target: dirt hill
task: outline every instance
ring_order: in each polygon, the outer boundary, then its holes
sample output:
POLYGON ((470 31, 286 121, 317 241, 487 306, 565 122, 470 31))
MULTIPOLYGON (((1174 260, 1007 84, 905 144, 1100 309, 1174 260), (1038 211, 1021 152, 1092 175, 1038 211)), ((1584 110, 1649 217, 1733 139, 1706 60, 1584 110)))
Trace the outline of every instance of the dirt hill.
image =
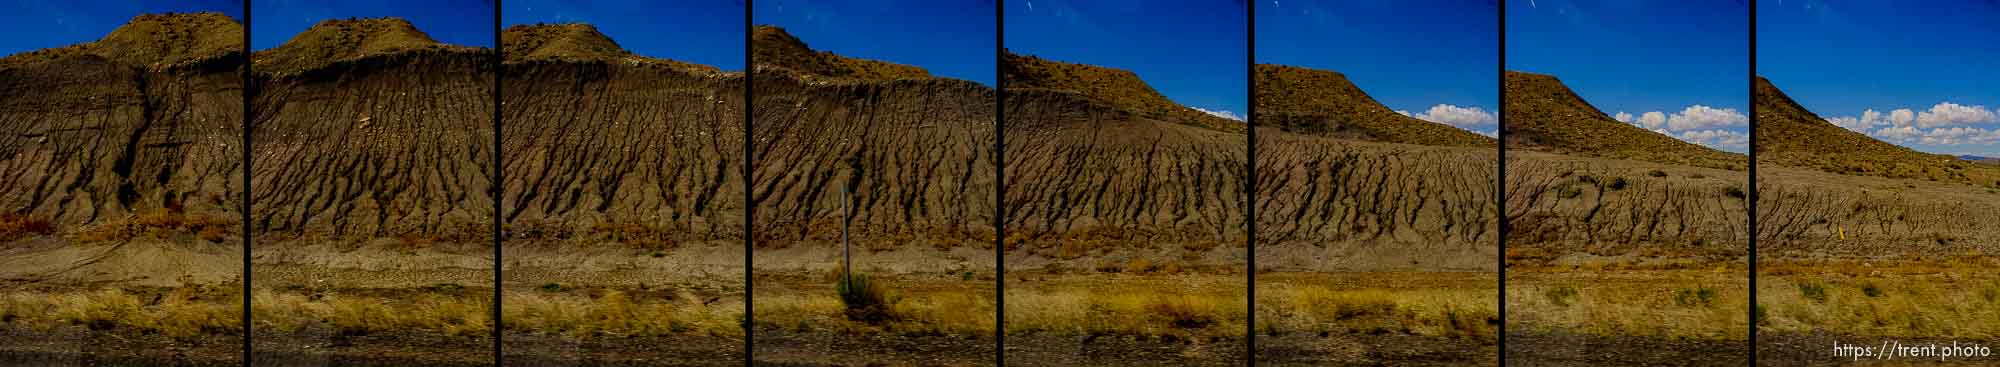
MULTIPOLYGON (((256 84, 251 91, 255 171, 252 175, 253 227, 268 244, 284 244, 295 239, 304 244, 395 238, 400 242, 476 254, 488 246, 492 203, 493 75, 491 50, 439 44, 401 18, 380 19, 323 21, 280 46, 253 55, 256 84)), ((283 258, 280 252, 266 250, 260 261, 314 262, 327 259, 283 258)), ((465 259, 462 266, 477 269, 477 260, 465 259)))
POLYGON ((711 73, 720 71, 714 67, 658 58, 641 56, 624 49, 612 39, 601 33, 593 25, 578 23, 519 25, 509 27, 502 32, 502 52, 506 63, 515 64, 546 61, 592 62, 622 62, 630 64, 659 64, 711 73))
POLYGON ((166 284, 182 281, 221 281, 237 276, 233 246, 240 243, 237 208, 241 185, 241 26, 225 15, 206 13, 142 15, 97 42, 13 55, 0 60, 0 108, 0 172, 0 260, 0 278, 17 280, 61 277, 84 281, 111 280, 166 284), (117 245, 132 251, 113 252, 117 245))
POLYGON ((326 20, 316 24, 277 47, 253 53, 254 71, 265 74, 289 74, 315 69, 332 64, 352 61, 375 56, 409 53, 415 51, 441 51, 472 52, 476 49, 438 43, 406 20, 399 18, 382 18, 326 20))
POLYGON ((1812 169, 1841 174, 1950 181, 2000 187, 2000 170, 1948 155, 1923 153, 1909 148, 1877 140, 1864 134, 1833 125, 1797 103, 1767 79, 1758 77, 1755 88, 1755 106, 1758 116, 1756 130, 1758 137, 1756 142, 1760 162, 1812 169))
POLYGON ((857 266, 898 272, 993 268, 991 246, 995 164, 991 152, 995 136, 994 89, 970 81, 931 77, 924 69, 880 61, 856 59, 810 48, 778 27, 757 27, 754 42, 756 62, 752 157, 757 167, 749 185, 759 246, 766 251, 755 261, 759 269, 828 267, 837 256, 842 188, 853 188, 854 242, 869 255, 857 256, 857 266))
POLYGON ((1626 159, 1736 170, 1747 170, 1747 159, 1744 155, 1723 152, 1693 144, 1625 123, 1616 121, 1581 98, 1553 76, 1513 71, 1505 73, 1506 92, 1505 124, 1503 134, 1510 148, 1606 158, 1626 159))
POLYGON ((0 69, 22 67, 86 55, 108 59, 117 63, 149 68, 162 68, 185 63, 240 56, 243 27, 235 19, 220 13, 207 12, 203 13, 171 13, 138 15, 98 41, 65 47, 32 51, 0 58, 0 69))
POLYGON ((1008 212, 1010 269, 1085 267, 1138 260, 1216 267, 1222 271, 1241 271, 1246 205, 1244 198, 1247 140, 1240 123, 1208 115, 1171 103, 1127 71, 1097 66, 1065 63, 1009 54, 1002 64, 1009 86, 1005 108, 1007 194, 1002 204, 1008 212))
POLYGON ((1072 92, 1100 102, 1105 105, 1134 113, 1150 119, 1174 122, 1229 132, 1244 132, 1247 125, 1243 122, 1230 120, 1200 112, 1171 101, 1148 85, 1132 71, 1108 67, 1070 63, 1014 54, 1010 51, 1004 54, 1001 66, 1009 92, 1019 91, 1047 90, 1072 92))
POLYGON ((868 80, 920 79, 931 78, 927 71, 917 67, 880 61, 851 58, 824 51, 813 50, 806 43, 779 27, 761 24, 752 31, 753 58, 760 67, 774 67, 792 70, 803 74, 829 78, 852 78, 868 80))
POLYGON ((1451 126, 1414 118, 1397 113, 1382 105, 1337 72, 1282 65, 1258 64, 1256 68, 1257 86, 1257 120, 1261 126, 1274 127, 1284 131, 1312 135, 1319 135, 1375 141, 1423 145, 1489 147, 1495 146, 1494 139, 1451 126))

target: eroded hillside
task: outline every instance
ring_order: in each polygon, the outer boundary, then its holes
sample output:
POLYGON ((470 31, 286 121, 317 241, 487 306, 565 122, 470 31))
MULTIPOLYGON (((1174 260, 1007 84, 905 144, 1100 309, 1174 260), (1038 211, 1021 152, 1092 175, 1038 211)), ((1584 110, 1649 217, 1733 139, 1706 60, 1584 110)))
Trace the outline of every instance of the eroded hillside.
POLYGON ((1257 120, 1260 125, 1292 133, 1384 142, 1444 146, 1495 147, 1494 139, 1451 126, 1402 115, 1382 105, 1337 72, 1282 65, 1256 64, 1258 113, 1257 120))
MULTIPOLYGON (((1009 262, 1031 267, 1080 259, 1121 261, 1136 258, 1229 268, 1241 261, 1241 247, 1245 245, 1247 136, 1237 131, 1213 128, 1215 121, 1185 119, 1189 115, 1116 104, 1122 97, 1097 95, 1107 89, 1032 88, 1007 92, 1005 164, 1009 262)), ((1141 84, 1108 90, 1152 90, 1134 78, 1096 79, 1094 75, 1132 76, 1129 72, 1022 57, 1009 57, 1003 67, 1010 84, 1017 80, 1065 81, 1057 85, 1089 84, 1096 85, 1141 84), (1021 76, 1012 72, 1060 73, 1069 77, 1021 76)))
POLYGON ((238 259, 242 147, 241 26, 228 16, 215 13, 140 15, 100 41, 0 58, 0 110, 0 166, 0 245, 0 275, 11 280, 115 281, 162 285, 237 279, 241 268, 227 266, 238 259))
POLYGON ((502 157, 506 191, 502 196, 502 220, 510 229, 509 242, 556 242, 617 243, 648 250, 666 250, 691 242, 741 239, 742 229, 743 74, 718 72, 713 68, 633 55, 586 25, 513 26, 503 33, 505 60, 502 157))
MULTIPOLYGON (((476 254, 491 244, 488 225, 493 217, 493 51, 437 44, 401 19, 387 18, 349 21, 324 21, 279 47, 254 54, 257 88, 253 88, 253 120, 252 225, 266 245, 333 243, 387 239, 410 245, 437 244, 432 248, 476 254)), ((458 265, 474 268, 475 260, 458 265)))
POLYGON ((1748 210, 1747 175, 1742 172, 1635 161, 1563 156, 1532 152, 1510 152, 1507 163, 1505 218, 1509 224, 1507 257, 1510 263, 1534 264, 1554 260, 1587 260, 1593 257, 1624 258, 1729 260, 1748 253, 1748 210))
MULTIPOLYGON (((885 77, 879 73, 812 74, 819 69, 790 64, 794 59, 765 59, 761 55, 775 53, 832 54, 806 49, 796 39, 767 37, 784 31, 761 26, 753 43, 757 55, 752 154, 755 167, 749 187, 751 204, 757 206, 754 229, 759 247, 773 251, 758 260, 758 268, 828 266, 831 258, 795 257, 779 250, 791 248, 807 251, 836 250, 839 237, 843 188, 852 188, 852 217, 855 247, 875 253, 892 251, 928 261, 944 261, 948 267, 993 268, 991 256, 994 191, 994 89, 964 80, 925 77, 921 69, 875 61, 860 62, 875 70, 916 70, 885 77)), ((855 61, 844 57, 826 59, 855 61)))

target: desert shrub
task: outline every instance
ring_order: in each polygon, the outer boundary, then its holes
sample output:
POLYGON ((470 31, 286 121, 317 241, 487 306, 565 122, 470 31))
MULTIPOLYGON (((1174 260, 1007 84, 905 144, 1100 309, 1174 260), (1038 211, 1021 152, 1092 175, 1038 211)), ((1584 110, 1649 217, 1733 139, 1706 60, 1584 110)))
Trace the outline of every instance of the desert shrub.
POLYGON ((1868 283, 1863 285, 1861 289, 1866 297, 1879 297, 1885 295, 1886 291, 1876 284, 1872 283, 1868 283))
POLYGON ((835 290, 842 304, 845 316, 848 320, 871 323, 887 321, 894 319, 889 306, 893 301, 886 287, 878 283, 870 277, 862 274, 851 274, 849 279, 842 281, 836 281, 835 290))
POLYGON ((1809 282, 1798 283, 1797 287, 1801 293, 1802 297, 1812 301, 1824 303, 1827 299, 1826 289, 1824 284, 1809 282))
POLYGON ((1147 311, 1168 325, 1176 328, 1187 329, 1199 329, 1214 324, 1218 321, 1219 308, 1210 300, 1198 298, 1193 296, 1183 295, 1179 296, 1163 296, 1146 306, 1147 311))
POLYGON ((33 236, 54 234, 53 224, 47 219, 35 218, 12 214, 0 215, 0 242, 8 241, 33 236))
POLYGON ((1753 322, 1757 325, 1768 325, 1769 317, 1769 312, 1766 306, 1762 304, 1753 304, 1752 314, 1753 322))
POLYGON ((559 283, 552 282, 543 284, 539 288, 540 290, 546 292, 562 292, 568 289, 567 287, 559 283))
POLYGON ((1605 186, 1611 190, 1622 190, 1627 187, 1628 183, 1626 179, 1622 177, 1618 177, 1613 179, 1605 186))
POLYGON ((1653 177, 1666 177, 1668 174, 1663 171, 1659 170, 1652 170, 1647 173, 1648 176, 1653 177))
POLYGON ((1697 287, 1693 288, 1682 288, 1677 290, 1675 294, 1675 300, 1676 304, 1686 307, 1705 307, 1711 305, 1717 294, 1715 290, 1705 287, 1697 287))
POLYGON ((1563 286, 1549 289, 1544 292, 1545 297, 1549 300, 1549 302, 1558 306, 1566 307, 1572 304, 1578 296, 1578 291, 1572 287, 1563 286))
POLYGON ((1742 199, 1746 198, 1746 194, 1744 190, 1740 187, 1736 186, 1729 186, 1724 189, 1724 194, 1729 197, 1738 199, 1742 199))

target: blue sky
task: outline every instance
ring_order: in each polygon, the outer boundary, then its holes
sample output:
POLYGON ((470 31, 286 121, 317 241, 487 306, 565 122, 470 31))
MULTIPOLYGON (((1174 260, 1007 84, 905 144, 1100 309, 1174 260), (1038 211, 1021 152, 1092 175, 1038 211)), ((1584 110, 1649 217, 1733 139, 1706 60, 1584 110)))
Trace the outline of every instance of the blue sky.
POLYGON ((993 0, 932 0, 829 1, 786 0, 761 0, 752 2, 754 23, 780 26, 816 50, 829 51, 845 56, 919 66, 936 76, 974 81, 990 86, 995 85, 995 13, 993 0))
POLYGON ((176 1, 172 2, 127 0, 123 1, 100 1, 23 0, 0 3, 0 35, 0 55, 9 55, 41 49, 61 47, 80 43, 96 41, 138 15, 151 13, 212 11, 225 13, 241 22, 243 9, 241 1, 176 1))
POLYGON ((1195 0, 1165 4, 1157 1, 1135 0, 1005 0, 1005 47, 1015 53, 1039 56, 1051 60, 1112 67, 1130 70, 1167 97, 1185 106, 1240 115, 1247 112, 1247 4, 1239 0, 1195 0))
POLYGON ((1513 70, 1555 75, 1578 94, 1604 112, 1629 123, 1711 147, 1734 152, 1747 152, 1749 61, 1749 6, 1745 0, 1635 0, 1619 1, 1563 0, 1506 0, 1506 68, 1513 70))
POLYGON ((1257 62, 1290 65, 1340 72, 1378 101, 1392 109, 1425 119, 1488 134, 1497 130, 1498 85, 1499 5, 1495 0, 1330 1, 1299 0, 1257 1, 1257 62))
POLYGON ((744 0, 652 1, 642 0, 571 1, 549 0, 503 0, 503 26, 542 23, 590 23, 627 50, 644 56, 662 58, 713 66, 726 70, 742 70, 744 61, 744 0))
POLYGON ((389 16, 404 18, 434 39, 442 43, 466 46, 491 47, 494 42, 493 20, 495 4, 493 0, 252 0, 252 49, 265 50, 278 46, 323 20, 353 18, 375 18, 389 16))
POLYGON ((1803 106, 1831 122, 1888 141, 1927 152, 2000 156, 2000 120, 1992 109, 2000 106, 2000 90, 1994 83, 2000 75, 2000 5, 1985 1, 1845 1, 1766 0, 1758 2, 1758 71, 1803 106))

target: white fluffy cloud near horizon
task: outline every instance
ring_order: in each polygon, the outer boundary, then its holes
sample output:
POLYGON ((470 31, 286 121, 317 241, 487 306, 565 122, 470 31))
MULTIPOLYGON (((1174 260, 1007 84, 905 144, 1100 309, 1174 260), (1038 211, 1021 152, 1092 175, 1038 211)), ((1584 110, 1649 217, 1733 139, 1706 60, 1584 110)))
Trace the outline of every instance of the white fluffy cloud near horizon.
POLYGON ((1747 149, 1749 140, 1746 130, 1749 122, 1747 115, 1733 108, 1718 108, 1696 104, 1670 114, 1662 111, 1649 111, 1636 115, 1621 110, 1612 116, 1615 120, 1689 142, 1723 150, 1739 151, 1747 149))
POLYGON ((1463 129, 1472 130, 1476 127, 1497 125, 1498 119, 1494 114, 1477 106, 1465 107, 1448 104, 1437 104, 1420 113, 1415 113, 1405 110, 1394 111, 1400 114, 1419 119, 1454 126, 1463 129))
POLYGON ((1981 105, 1968 105, 1951 102, 1940 102, 1925 110, 1919 111, 1906 108, 1897 108, 1885 113, 1872 109, 1866 109, 1857 116, 1834 116, 1825 118, 1829 123, 1882 140, 1902 145, 1959 146, 2000 144, 2000 128, 1978 126, 2000 124, 2000 112, 1981 105))

